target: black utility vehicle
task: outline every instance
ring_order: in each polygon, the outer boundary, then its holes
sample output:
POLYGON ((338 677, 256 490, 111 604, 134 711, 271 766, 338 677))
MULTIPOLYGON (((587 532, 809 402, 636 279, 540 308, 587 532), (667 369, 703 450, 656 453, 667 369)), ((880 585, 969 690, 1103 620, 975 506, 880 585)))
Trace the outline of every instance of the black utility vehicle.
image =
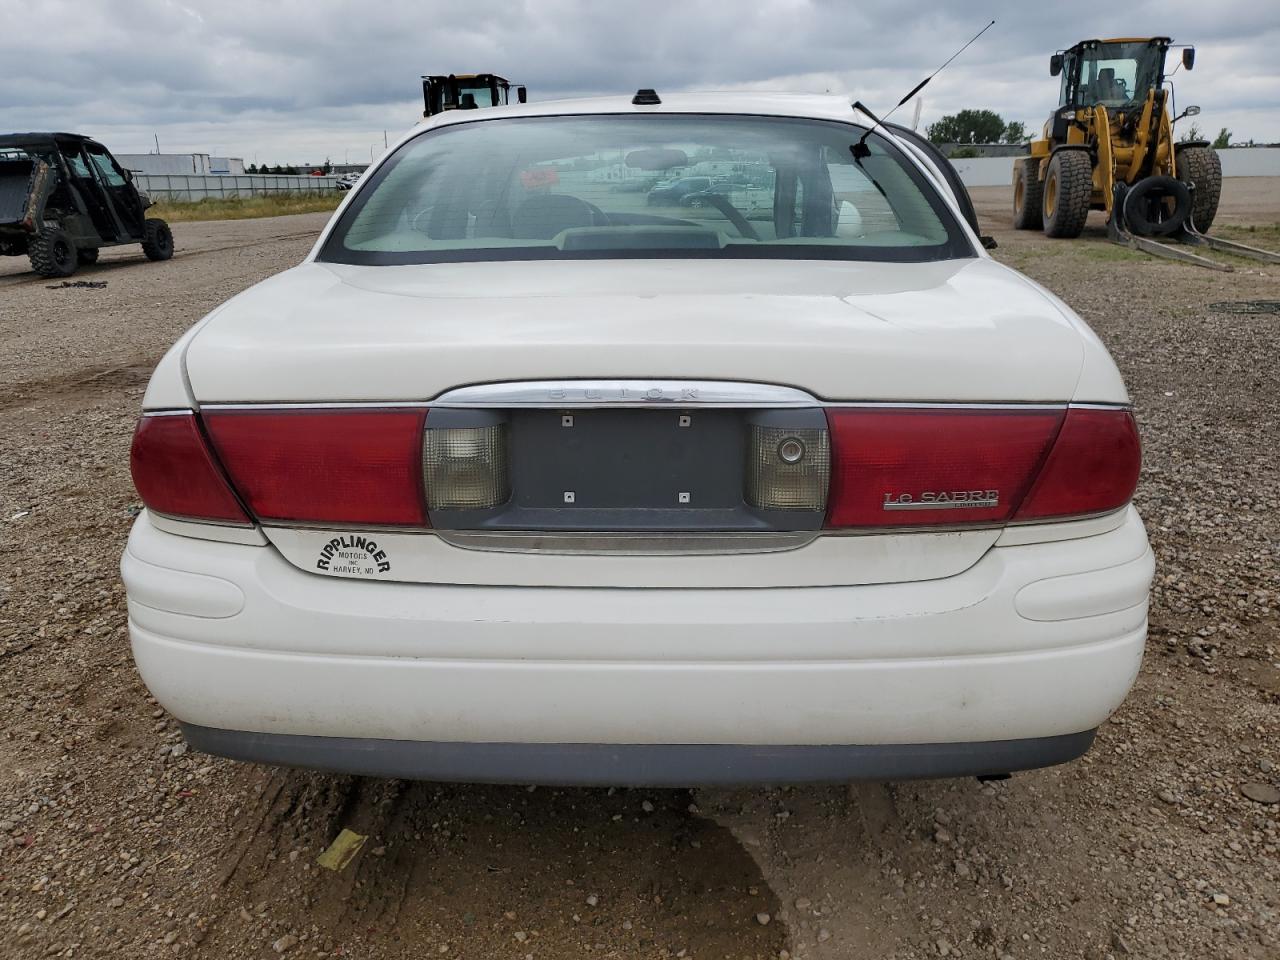
POLYGON ((104 146, 87 137, 66 133, 23 133, 0 135, 0 255, 28 255, 34 272, 49 277, 70 276, 80 264, 94 264, 102 247, 139 242, 150 260, 168 260, 173 254, 173 237, 165 220, 144 217, 151 200, 134 186, 131 173, 123 169, 104 146))

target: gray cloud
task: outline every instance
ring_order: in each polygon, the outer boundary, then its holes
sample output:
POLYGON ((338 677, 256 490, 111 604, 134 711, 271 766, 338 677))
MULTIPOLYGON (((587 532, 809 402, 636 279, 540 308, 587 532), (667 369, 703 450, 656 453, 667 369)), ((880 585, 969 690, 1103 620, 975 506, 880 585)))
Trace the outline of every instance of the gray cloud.
POLYGON ((419 116, 418 75, 427 72, 494 70, 529 85, 532 98, 630 91, 641 85, 670 90, 748 88, 845 92, 886 108, 994 15, 998 24, 924 92, 923 123, 964 107, 984 107, 1037 127, 1056 101, 1057 84, 1047 73, 1048 54, 1084 36, 1165 33, 1198 46, 1197 70, 1174 77, 1180 103, 1202 106, 1201 129, 1231 128, 1237 138, 1280 141, 1280 10, 1272 0, 1228 0, 1212 5, 1186 0, 1140 0, 1121 9, 1103 0, 1077 0, 1067 32, 1056 5, 996 0, 980 8, 936 0, 840 2, 825 0, 615 3, 542 0, 471 6, 428 0, 257 2, 0 0, 0 62, 5 64, 0 94, 0 129, 73 129, 93 133, 121 152, 145 151, 157 133, 165 150, 218 152, 279 163, 365 157, 385 129, 397 135, 419 116))

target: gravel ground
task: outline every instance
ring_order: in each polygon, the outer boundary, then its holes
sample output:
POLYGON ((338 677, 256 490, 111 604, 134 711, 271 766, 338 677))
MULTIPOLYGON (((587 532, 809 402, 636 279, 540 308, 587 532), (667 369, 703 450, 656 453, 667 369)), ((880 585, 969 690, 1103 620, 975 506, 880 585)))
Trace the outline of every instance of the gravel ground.
MULTIPOLYGON (((1079 310, 1111 347, 1133 392, 1147 450, 1139 499, 1159 560, 1148 653, 1137 687, 1082 762, 983 785, 972 780, 779 790, 617 791, 474 787, 344 778, 242 765, 187 752, 172 721, 147 696, 130 662, 117 560, 137 503, 127 476, 127 446, 148 370, 176 335, 218 301, 300 258, 324 216, 181 225, 175 260, 153 265, 128 248, 75 278, 108 282, 104 289, 50 289, 15 260, 0 265, 0 839, 0 957, 42 957, 569 957, 1277 957, 1280 940, 1280 807, 1256 801, 1280 785, 1278 582, 1280 385, 1271 355, 1280 316, 1224 312, 1219 301, 1280 300, 1280 269, 1241 261, 1233 275, 1151 260, 1106 244, 1098 222, 1075 244, 1010 231, 1007 190, 979 190, 976 199, 1003 258, 1049 286, 1079 310), (316 867, 315 858, 345 825, 371 838, 352 865, 337 874, 316 867)), ((1276 181, 1227 180, 1223 222, 1276 240, 1280 195, 1276 181)))

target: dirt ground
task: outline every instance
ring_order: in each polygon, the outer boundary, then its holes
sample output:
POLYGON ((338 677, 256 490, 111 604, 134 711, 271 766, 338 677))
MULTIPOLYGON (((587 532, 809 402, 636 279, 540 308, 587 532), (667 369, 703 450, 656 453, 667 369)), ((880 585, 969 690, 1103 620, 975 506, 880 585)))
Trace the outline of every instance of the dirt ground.
MULTIPOLYGON (((302 257, 325 216, 179 225, 175 260, 155 265, 128 248, 75 276, 106 288, 52 288, 17 260, 0 263, 0 885, 0 957, 153 957, 566 958, 1109 957, 1274 958, 1280 955, 1280 809, 1244 795, 1280 786, 1280 376, 1273 358, 1280 314, 1239 312, 1240 301, 1280 300, 1280 267, 1241 261, 1230 275, 1146 258, 1106 244, 1099 221, 1080 242, 1055 241, 1010 230, 1008 190, 980 189, 975 198, 1001 257, 1054 289, 1092 324, 1112 350, 1133 393, 1147 451, 1139 499, 1159 560, 1147 657, 1135 690, 1083 761, 986 785, 970 780, 764 790, 540 790, 379 781, 248 766, 187 752, 171 719, 148 698, 130 661, 117 560, 138 504, 127 474, 127 448, 148 371, 171 341, 215 303, 302 257), (340 874, 317 868, 315 858, 345 826, 371 837, 362 853, 340 874)), ((1226 180, 1223 223, 1280 250, 1280 181, 1226 180)))

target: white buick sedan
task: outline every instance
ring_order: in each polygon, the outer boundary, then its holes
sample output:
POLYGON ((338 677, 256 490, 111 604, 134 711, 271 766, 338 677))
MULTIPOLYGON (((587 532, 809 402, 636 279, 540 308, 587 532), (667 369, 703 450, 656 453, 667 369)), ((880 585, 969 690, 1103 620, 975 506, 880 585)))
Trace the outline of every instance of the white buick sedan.
POLYGON ((133 651, 142 677, 197 750, 247 760, 373 775, 463 781, 688 785, 1002 774, 1077 758, 1133 684, 1143 651, 1153 558, 1131 498, 1139 475, 1140 445, 1124 384, 1101 342, 1062 301, 986 254, 955 171, 908 130, 878 127, 837 98, 746 95, 642 96, 445 113, 407 135, 352 191, 304 262, 224 303, 179 340, 154 371, 132 448, 132 474, 144 504, 122 559, 133 651), (695 176, 709 181, 695 205, 657 185, 695 176))

